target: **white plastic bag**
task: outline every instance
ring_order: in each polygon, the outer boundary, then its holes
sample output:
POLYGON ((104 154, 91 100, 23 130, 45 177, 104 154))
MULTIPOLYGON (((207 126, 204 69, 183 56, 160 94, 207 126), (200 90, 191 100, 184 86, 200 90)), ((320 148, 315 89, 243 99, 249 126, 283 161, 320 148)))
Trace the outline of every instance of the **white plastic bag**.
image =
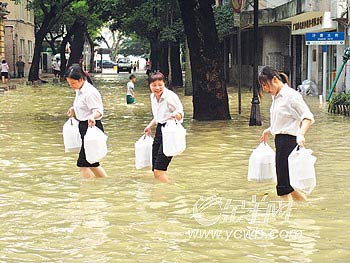
POLYGON ((147 167, 152 166, 152 151, 153 139, 152 137, 147 135, 143 135, 135 144, 135 165, 136 169, 141 169, 147 167))
POLYGON ((163 153, 167 156, 175 156, 181 154, 186 148, 186 130, 178 121, 174 120, 169 120, 163 128, 162 126, 163 153))
POLYGON ((288 157, 289 175, 290 180, 290 184, 292 187, 302 191, 308 194, 312 192, 316 185, 316 181, 315 170, 314 166, 317 158, 312 155, 312 150, 297 146, 288 157))
POLYGON ((260 143, 256 149, 255 148, 249 158, 248 175, 248 181, 266 182, 267 181, 276 181, 275 155, 274 151, 268 144, 260 143))
POLYGON ((63 131, 62 129, 64 144, 65 148, 65 152, 75 152, 80 150, 82 143, 81 136, 79 132, 79 126, 78 128, 79 123, 76 119, 72 118, 71 118, 66 121, 66 122, 63 127, 63 131))
POLYGON ((86 159, 90 164, 101 161, 107 154, 107 138, 108 138, 100 129, 95 126, 91 127, 88 127, 86 134, 84 138, 84 144, 86 159))

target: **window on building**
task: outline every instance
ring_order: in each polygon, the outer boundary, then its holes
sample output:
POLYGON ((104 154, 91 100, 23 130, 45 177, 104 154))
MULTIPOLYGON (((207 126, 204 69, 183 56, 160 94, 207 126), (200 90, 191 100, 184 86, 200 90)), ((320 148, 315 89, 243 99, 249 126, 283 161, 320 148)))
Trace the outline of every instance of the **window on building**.
POLYGON ((19 2, 20 8, 20 10, 19 19, 24 21, 25 13, 25 9, 26 5, 24 0, 22 0, 19 2))
POLYGON ((33 58, 33 45, 31 40, 28 40, 28 62, 31 62, 33 58))
POLYGON ((20 39, 19 53, 18 55, 23 57, 24 60, 25 57, 25 41, 24 39, 20 39))

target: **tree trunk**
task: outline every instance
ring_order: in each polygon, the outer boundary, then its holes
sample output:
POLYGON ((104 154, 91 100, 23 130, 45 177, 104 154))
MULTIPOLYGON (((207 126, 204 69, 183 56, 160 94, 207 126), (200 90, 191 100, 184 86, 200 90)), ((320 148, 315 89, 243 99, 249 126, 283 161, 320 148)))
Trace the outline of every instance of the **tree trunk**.
POLYGON ((61 81, 63 80, 67 67, 67 60, 65 55, 66 53, 66 48, 67 44, 70 40, 71 38, 71 34, 68 32, 66 36, 63 39, 61 43, 60 57, 61 59, 60 71, 61 81))
POLYGON ((42 24, 40 28, 35 34, 35 44, 33 58, 28 77, 28 81, 35 81, 40 80, 39 75, 39 69, 43 42, 46 35, 51 29, 54 23, 53 24, 54 19, 56 16, 58 11, 57 7, 52 7, 52 8, 49 13, 45 14, 42 24))
POLYGON ((170 56, 171 76, 171 85, 174 86, 182 87, 183 85, 182 71, 181 67, 180 54, 180 45, 179 40, 178 42, 172 43, 171 42, 170 56))
POLYGON ((66 36, 63 39, 61 43, 61 47, 60 54, 61 62, 60 71, 61 81, 62 81, 66 72, 67 66, 67 60, 65 55, 66 53, 66 47, 68 43, 69 42, 70 42, 72 37, 74 33, 75 28, 78 26, 78 22, 76 19, 73 24, 69 29, 67 32, 66 36))
POLYGON ((168 41, 168 47, 167 45, 168 52, 167 61, 169 68, 168 78, 168 82, 169 86, 171 86, 173 81, 172 80, 173 72, 172 74, 171 58, 171 45, 172 45, 171 41, 168 41))
POLYGON ((90 58, 88 69, 89 72, 93 72, 94 70, 95 65, 94 64, 94 43, 92 39, 91 38, 90 34, 87 31, 87 34, 86 34, 88 42, 89 42, 91 55, 90 58))
POLYGON ((64 11, 66 7, 70 6, 73 0, 68 0, 64 1, 59 1, 60 4, 55 4, 57 3, 51 5, 49 11, 48 11, 46 6, 43 3, 43 1, 38 1, 42 4, 39 4, 42 10, 44 15, 42 25, 41 23, 40 28, 35 34, 35 44, 33 58, 28 78, 29 82, 30 81, 40 80, 39 75, 39 67, 42 49, 42 44, 46 34, 50 31, 57 22, 60 17, 58 14, 60 11, 64 11))
POLYGON ((150 42, 150 56, 151 66, 151 70, 154 70, 156 67, 157 62, 156 49, 155 45, 156 45, 151 39, 150 42))
POLYGON ((153 71, 160 70, 160 48, 161 42, 160 44, 158 33, 156 33, 150 40, 151 54, 150 58, 151 62, 151 70, 153 71))
POLYGON ((39 68, 41 56, 42 49, 42 45, 44 38, 46 34, 45 30, 40 30, 36 33, 35 38, 35 44, 33 57, 32 62, 29 73, 28 77, 28 81, 36 81, 40 79, 39 76, 39 68))
POLYGON ((80 20, 79 22, 78 20, 77 26, 74 31, 74 35, 71 47, 71 51, 67 67, 71 66, 73 64, 79 64, 79 63, 81 59, 84 46, 85 38, 85 33, 87 29, 86 21, 84 21, 80 20))
POLYGON ((168 42, 166 41, 162 42, 161 41, 160 58, 160 65, 159 69, 164 75, 167 81, 168 79, 169 72, 168 55, 168 42))
POLYGON ((230 119, 229 107, 226 86, 224 79, 223 62, 223 54, 218 45, 219 42, 214 19, 212 7, 208 1, 204 0, 178 0, 189 47, 192 73, 193 93, 193 106, 194 110, 193 117, 197 120, 226 120, 230 119))
POLYGON ((192 77, 190 58, 189 50, 187 40, 185 40, 185 96, 193 96, 193 92, 192 77))

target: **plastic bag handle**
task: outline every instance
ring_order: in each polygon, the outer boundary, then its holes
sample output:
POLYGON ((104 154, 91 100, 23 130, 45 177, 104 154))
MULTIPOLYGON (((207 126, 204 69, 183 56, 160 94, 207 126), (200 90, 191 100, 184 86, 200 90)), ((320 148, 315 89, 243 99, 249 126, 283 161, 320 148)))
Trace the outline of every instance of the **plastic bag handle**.
POLYGON ((178 120, 177 119, 173 119, 169 118, 166 122, 166 125, 168 125, 168 120, 170 120, 174 121, 177 126, 178 124, 178 120))
POLYGON ((75 117, 71 117, 69 118, 71 125, 72 127, 73 125, 73 119, 77 120, 78 121, 75 117))
POLYGON ((152 136, 144 133, 143 135, 143 139, 144 141, 147 137, 151 137, 152 136))
POLYGON ((299 151, 305 147, 298 145, 297 144, 296 151, 299 151))

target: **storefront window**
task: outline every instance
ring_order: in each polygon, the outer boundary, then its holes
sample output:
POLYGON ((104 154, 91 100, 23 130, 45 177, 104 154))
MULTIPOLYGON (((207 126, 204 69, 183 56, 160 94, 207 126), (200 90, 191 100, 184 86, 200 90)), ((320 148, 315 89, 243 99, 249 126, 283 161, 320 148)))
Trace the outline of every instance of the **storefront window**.
POLYGON ((31 62, 32 61, 33 53, 33 48, 32 41, 28 40, 28 62, 31 62))

